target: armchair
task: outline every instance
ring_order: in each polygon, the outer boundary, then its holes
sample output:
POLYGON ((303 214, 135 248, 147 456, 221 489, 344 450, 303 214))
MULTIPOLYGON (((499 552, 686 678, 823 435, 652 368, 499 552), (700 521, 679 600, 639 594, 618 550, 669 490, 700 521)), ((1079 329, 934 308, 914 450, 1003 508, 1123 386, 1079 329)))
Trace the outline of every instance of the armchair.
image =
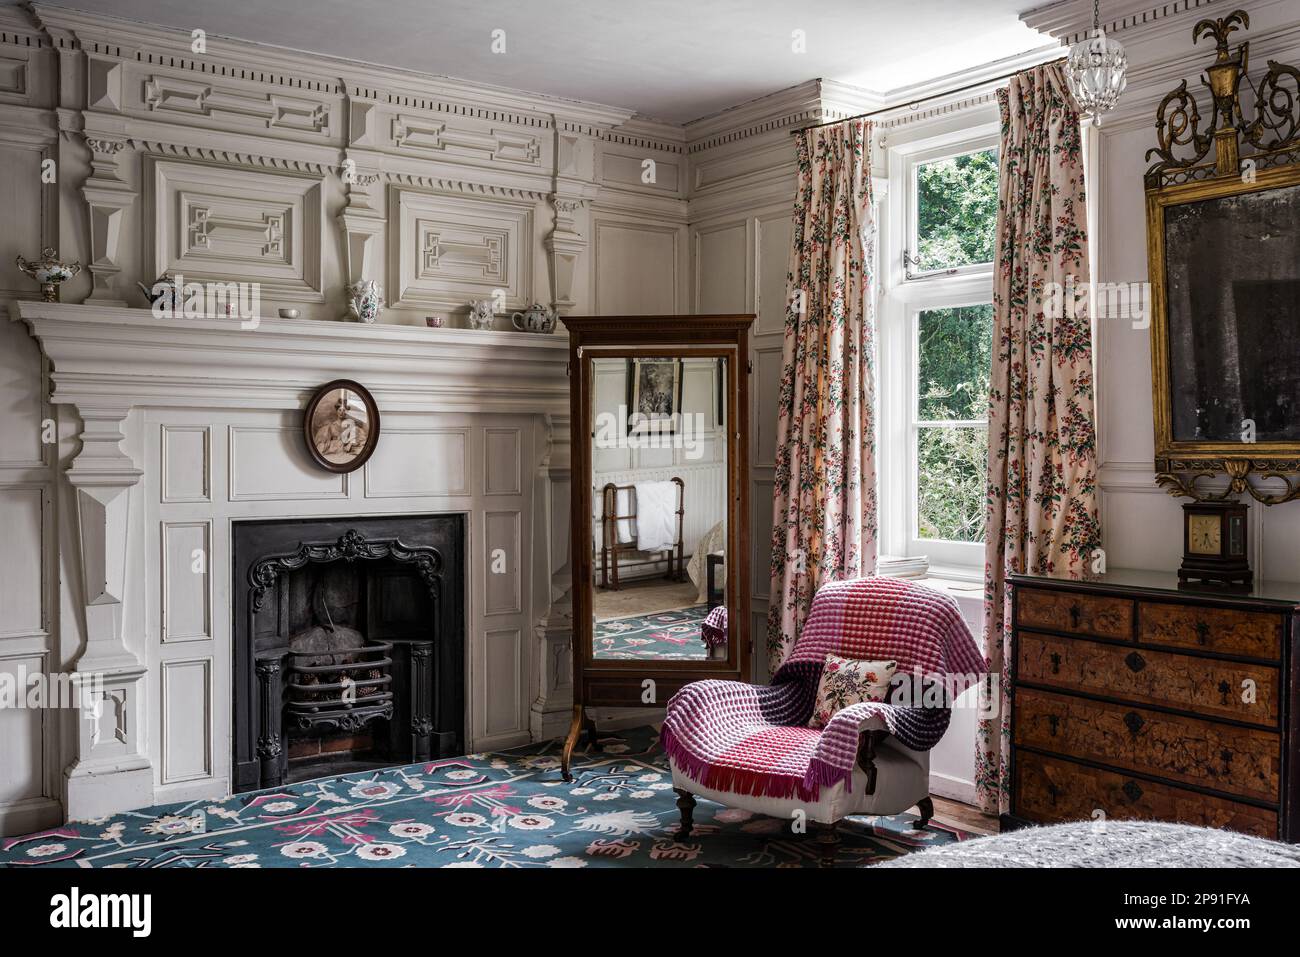
POLYGON ((981 678, 987 666, 951 597, 933 589, 900 579, 871 578, 825 584, 817 593, 798 641, 768 687, 708 679, 686 685, 669 701, 660 739, 670 762, 681 820, 678 840, 690 836, 697 797, 775 817, 790 819, 797 810, 822 826, 819 838, 823 865, 833 862, 839 841, 837 822, 851 814, 893 815, 917 806, 921 818, 912 826, 923 829, 934 812, 929 793, 929 750, 940 740, 948 725, 950 698, 981 678), (824 728, 808 727, 826 654, 862 659, 891 659, 899 664, 890 701, 854 704, 837 712, 824 728))

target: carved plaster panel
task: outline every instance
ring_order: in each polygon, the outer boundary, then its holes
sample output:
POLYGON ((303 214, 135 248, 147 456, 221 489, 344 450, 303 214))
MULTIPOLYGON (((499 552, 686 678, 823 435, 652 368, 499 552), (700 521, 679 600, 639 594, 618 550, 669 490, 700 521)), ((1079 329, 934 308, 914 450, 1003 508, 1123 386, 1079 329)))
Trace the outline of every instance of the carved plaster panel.
POLYGON ((470 198, 393 189, 389 221, 399 224, 392 232, 390 266, 396 273, 390 287, 397 292, 392 305, 422 304, 456 308, 474 299, 493 298, 495 290, 502 290, 507 308, 520 308, 528 303, 532 294, 532 251, 534 236, 534 203, 484 197, 470 198))
POLYGON ((399 151, 449 159, 470 158, 521 166, 539 166, 541 150, 538 138, 523 132, 501 128, 492 128, 480 131, 450 128, 443 119, 400 114, 393 118, 391 131, 393 144, 399 151))
POLYGON ((205 82, 154 74, 143 81, 142 106, 150 112, 180 115, 206 119, 218 124, 247 129, 295 131, 330 136, 330 106, 320 100, 278 92, 266 93, 247 91, 231 85, 220 86, 205 82))
POLYGON ((322 191, 320 178, 238 169, 227 169, 169 161, 152 162, 152 225, 154 232, 154 275, 166 271, 197 280, 260 282, 264 295, 292 296, 301 301, 322 301, 321 255, 322 191))

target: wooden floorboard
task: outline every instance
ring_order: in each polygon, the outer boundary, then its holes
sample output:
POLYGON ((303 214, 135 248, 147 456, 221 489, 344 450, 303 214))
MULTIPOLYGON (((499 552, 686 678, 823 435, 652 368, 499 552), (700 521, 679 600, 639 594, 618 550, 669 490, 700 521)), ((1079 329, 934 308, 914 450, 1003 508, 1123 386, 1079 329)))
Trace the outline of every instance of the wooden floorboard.
POLYGON ((949 826, 982 835, 986 835, 999 833, 998 819, 994 816, 984 814, 976 807, 946 798, 934 797, 933 801, 935 808, 935 820, 949 826))

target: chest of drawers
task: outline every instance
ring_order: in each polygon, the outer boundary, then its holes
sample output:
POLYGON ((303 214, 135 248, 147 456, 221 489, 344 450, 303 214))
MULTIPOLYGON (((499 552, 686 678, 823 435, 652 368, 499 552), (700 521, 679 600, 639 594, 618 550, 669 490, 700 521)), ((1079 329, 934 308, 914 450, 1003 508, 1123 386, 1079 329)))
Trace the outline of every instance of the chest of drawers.
POLYGON ((1085 582, 1031 575, 1012 575, 1013 615, 1011 674, 1011 814, 1003 824, 1052 823, 1069 820, 1150 819, 1225 828, 1300 843, 1300 716, 1297 697, 1297 624, 1300 620, 1300 585, 1260 584, 1248 594, 1179 588, 1174 574, 1117 570, 1085 582))

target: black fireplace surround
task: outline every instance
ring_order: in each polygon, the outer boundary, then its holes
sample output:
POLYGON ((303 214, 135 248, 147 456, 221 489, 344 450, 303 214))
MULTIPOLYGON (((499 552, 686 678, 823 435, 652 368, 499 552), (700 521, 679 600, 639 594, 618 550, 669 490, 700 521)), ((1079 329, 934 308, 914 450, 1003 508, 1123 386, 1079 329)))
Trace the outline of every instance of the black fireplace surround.
POLYGON ((464 597, 465 523, 463 514, 237 522, 233 524, 233 791, 240 792, 281 785, 290 779, 290 743, 306 736, 338 736, 364 730, 372 764, 401 764, 464 753, 464 597), (314 629, 318 632, 364 636, 366 654, 310 656, 290 653, 290 640, 314 629), (329 670, 308 667, 322 661, 364 662, 337 670, 357 678, 350 697, 298 682, 339 680, 329 670), (301 676, 316 669, 326 674, 301 676))

